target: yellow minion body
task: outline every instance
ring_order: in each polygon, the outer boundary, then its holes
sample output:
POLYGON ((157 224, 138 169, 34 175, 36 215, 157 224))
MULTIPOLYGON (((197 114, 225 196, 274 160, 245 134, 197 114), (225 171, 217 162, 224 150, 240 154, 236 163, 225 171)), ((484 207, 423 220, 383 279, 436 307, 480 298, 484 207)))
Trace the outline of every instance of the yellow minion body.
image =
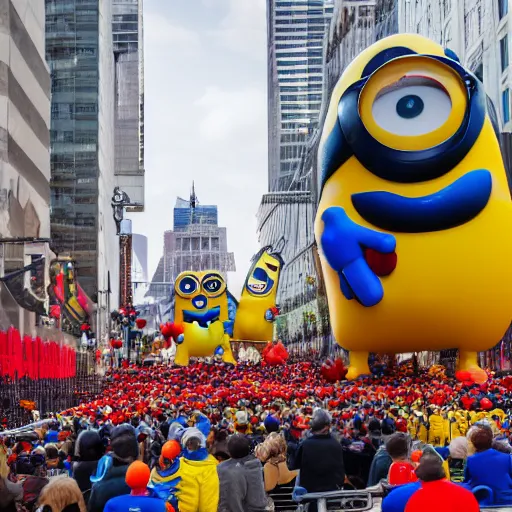
POLYGON ((190 357, 211 357, 219 347, 223 350, 223 361, 235 364, 228 335, 226 335, 223 322, 228 321, 228 308, 227 287, 223 276, 215 270, 198 272, 186 271, 179 275, 175 283, 175 321, 183 324, 183 342, 177 345, 175 360, 176 365, 184 366, 188 365, 190 357))
MULTIPOLYGON (((471 147, 456 158, 449 144, 452 139, 461 137, 460 123, 470 123, 468 111, 482 109, 471 95, 483 94, 477 80, 466 75, 469 85, 451 68, 461 68, 447 61, 442 47, 421 36, 402 34, 381 40, 361 53, 346 70, 334 91, 324 128, 320 152, 321 163, 324 167, 324 179, 315 226, 328 298, 333 332, 339 344, 351 352, 349 379, 368 372, 367 353, 403 352, 460 348, 460 369, 477 366, 476 352, 490 348, 501 338, 511 321, 509 306, 512 300, 512 241, 504 235, 512 226, 512 208, 508 183, 497 137, 489 113, 484 110, 483 119, 471 147), (350 222, 379 234, 390 233, 396 240, 396 267, 379 279, 384 295, 366 308, 357 297, 347 298, 347 282, 344 290, 340 283, 346 273, 343 268, 334 268, 326 254, 325 234, 326 230, 325 212, 333 207, 342 207, 350 222), (368 169, 361 160, 371 158, 360 153, 338 158, 347 147, 355 144, 354 135, 340 130, 344 94, 350 94, 363 76, 366 81, 357 99, 358 123, 362 123, 367 139, 383 149, 377 171, 368 169), (426 213, 416 226, 411 226, 412 218, 400 218, 400 212, 380 209, 370 202, 374 195, 364 197, 367 192, 385 192, 379 195, 380 205, 392 204, 399 195, 398 204, 405 204, 404 213, 416 197, 419 208, 412 213, 426 213), (423 129, 412 117, 401 122, 392 110, 407 96, 411 97, 409 104, 413 106, 418 97, 427 117, 423 129), (389 60, 384 60, 365 78, 365 70, 371 62, 395 48, 410 50, 389 60), (490 187, 488 198, 481 194, 480 206, 472 195, 475 178, 490 187), (416 179, 400 171, 410 169, 413 174, 416 168, 412 158, 409 168, 400 160, 418 154, 418 173, 425 172, 425 177, 416 179), (425 160, 429 156, 447 170, 443 173, 430 169, 425 160), (344 149, 332 151, 333 139, 343 137, 344 149), (335 165, 337 160, 342 163, 325 175, 325 166, 335 165), (398 171, 393 180, 386 172, 394 173, 394 165, 398 171), (370 200, 357 207, 360 197, 370 200), (386 107, 392 120, 385 120, 386 107), (454 202, 442 201, 453 196, 454 202)), ((332 239, 331 245, 341 247, 344 239, 332 239)), ((472 127, 468 125, 465 133, 471 134, 472 127)))
POLYGON ((265 315, 272 307, 276 306, 276 300, 280 274, 284 263, 279 253, 273 252, 271 247, 265 247, 254 256, 252 265, 248 273, 238 306, 235 320, 233 338, 237 340, 252 341, 273 341, 273 324, 265 319, 265 315))

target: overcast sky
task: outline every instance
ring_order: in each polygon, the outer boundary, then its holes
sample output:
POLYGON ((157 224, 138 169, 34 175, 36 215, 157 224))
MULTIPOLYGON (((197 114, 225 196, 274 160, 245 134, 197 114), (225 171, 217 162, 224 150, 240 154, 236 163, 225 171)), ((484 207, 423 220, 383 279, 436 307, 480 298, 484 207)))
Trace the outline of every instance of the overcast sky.
POLYGON ((230 275, 230 290, 238 297, 247 272, 250 258, 259 248, 256 232, 256 214, 262 195, 267 188, 266 16, 264 0, 144 0, 145 64, 145 137, 146 201, 145 212, 131 215, 134 232, 148 236, 149 254, 149 273, 151 278, 163 251, 163 232, 172 228, 172 216, 176 196, 188 197, 193 179, 196 184, 196 192, 201 203, 219 205, 219 225, 227 227, 229 250, 235 253, 237 272, 230 275))

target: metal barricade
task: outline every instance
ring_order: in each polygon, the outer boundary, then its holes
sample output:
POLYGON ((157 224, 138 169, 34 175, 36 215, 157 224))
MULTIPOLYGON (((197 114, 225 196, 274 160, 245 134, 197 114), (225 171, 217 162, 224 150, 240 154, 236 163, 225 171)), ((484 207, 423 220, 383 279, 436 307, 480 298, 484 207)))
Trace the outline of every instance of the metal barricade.
POLYGON ((374 499, 382 496, 382 491, 362 490, 360 491, 336 491, 321 493, 311 493, 305 494, 297 498, 299 504, 298 508, 298 512, 307 512, 309 504, 316 503, 317 512, 328 512, 332 511, 343 512, 347 511, 354 512, 367 512, 372 510, 377 504, 374 499))

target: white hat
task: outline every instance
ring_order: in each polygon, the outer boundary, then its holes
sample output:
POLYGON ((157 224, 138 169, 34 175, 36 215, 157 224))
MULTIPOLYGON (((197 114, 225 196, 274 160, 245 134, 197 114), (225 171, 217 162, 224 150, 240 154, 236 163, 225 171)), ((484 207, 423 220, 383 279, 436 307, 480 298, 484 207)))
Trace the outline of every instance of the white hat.
POLYGON ((192 439, 198 439, 202 448, 206 448, 206 439, 203 433, 198 429, 194 427, 190 427, 185 430, 182 436, 181 441, 183 447, 187 446, 188 441, 192 439))
POLYGON ((235 416, 237 424, 242 425, 247 425, 248 423, 248 415, 246 411, 238 411, 235 416))

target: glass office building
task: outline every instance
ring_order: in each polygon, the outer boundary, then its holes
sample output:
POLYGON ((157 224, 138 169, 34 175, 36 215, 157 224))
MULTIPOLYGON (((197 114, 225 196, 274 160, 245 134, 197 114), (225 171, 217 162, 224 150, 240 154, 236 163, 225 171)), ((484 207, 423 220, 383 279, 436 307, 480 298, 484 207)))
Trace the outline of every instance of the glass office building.
MULTIPOLYGON (((46 0, 46 56, 52 78, 51 131, 51 233, 56 251, 61 255, 68 255, 75 259, 81 285, 94 300, 99 292, 107 289, 107 270, 114 288, 118 280, 118 245, 110 202, 114 186, 114 89, 111 3, 98 0, 46 0)), ((118 296, 113 289, 112 300, 118 296)))
POLYGON ((115 166, 116 181, 122 190, 127 193, 133 206, 128 209, 134 211, 144 211, 144 131, 143 32, 142 0, 112 0, 113 11, 112 20, 113 44, 115 60, 115 166))
POLYGON ((301 159, 306 142, 316 129, 322 104, 323 70, 323 47, 324 35, 328 30, 333 11, 334 0, 268 0, 268 69, 269 153, 269 191, 288 190, 301 159))

